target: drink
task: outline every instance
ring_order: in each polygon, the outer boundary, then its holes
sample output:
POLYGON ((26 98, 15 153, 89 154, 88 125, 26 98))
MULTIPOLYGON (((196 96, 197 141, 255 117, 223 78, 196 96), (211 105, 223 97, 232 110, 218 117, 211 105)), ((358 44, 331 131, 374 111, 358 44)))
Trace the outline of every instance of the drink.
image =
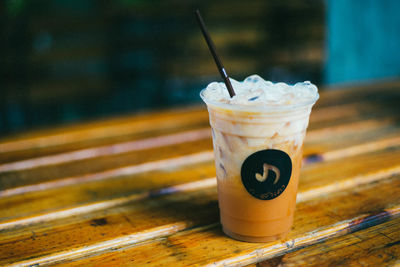
POLYGON ((259 76, 253 75, 241 83, 231 80, 237 95, 231 98, 227 94, 225 87, 222 83, 212 83, 201 92, 201 96, 206 103, 208 108, 212 130, 218 189, 218 195, 221 221, 224 233, 236 239, 252 242, 264 242, 283 238, 289 231, 292 225, 302 156, 303 142, 312 106, 318 98, 317 88, 309 82, 301 83, 291 86, 281 83, 275 84, 265 81, 259 76))

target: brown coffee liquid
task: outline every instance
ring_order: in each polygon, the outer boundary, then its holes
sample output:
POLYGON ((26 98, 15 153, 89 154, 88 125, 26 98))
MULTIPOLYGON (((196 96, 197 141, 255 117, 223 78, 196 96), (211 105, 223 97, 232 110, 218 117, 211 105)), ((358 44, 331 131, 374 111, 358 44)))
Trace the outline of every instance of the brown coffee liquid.
POLYGON ((252 242, 265 242, 274 240, 284 238, 292 226, 295 207, 299 176, 302 158, 302 145, 296 148, 292 143, 290 151, 286 151, 292 159, 292 174, 288 185, 284 192, 279 196, 271 200, 261 200, 248 193, 243 185, 239 183, 232 183, 232 181, 241 181, 240 177, 230 177, 227 179, 218 179, 218 189, 220 213, 221 222, 225 233, 235 239, 252 242))
MULTIPOLYGON (((209 108, 210 122, 212 129, 219 200, 220 216, 223 229, 226 234, 239 240, 253 242, 264 242, 283 238, 289 232, 293 222, 299 176, 302 158, 302 148, 311 107, 290 110, 285 112, 273 112, 269 113, 237 111, 214 108, 209 108), (290 157, 292 168, 290 180, 282 193, 277 197, 270 199, 260 199, 249 193, 243 183, 241 175, 241 169, 246 159, 257 152, 270 149, 283 151, 290 157)), ((270 163, 263 161, 262 166, 270 163)))

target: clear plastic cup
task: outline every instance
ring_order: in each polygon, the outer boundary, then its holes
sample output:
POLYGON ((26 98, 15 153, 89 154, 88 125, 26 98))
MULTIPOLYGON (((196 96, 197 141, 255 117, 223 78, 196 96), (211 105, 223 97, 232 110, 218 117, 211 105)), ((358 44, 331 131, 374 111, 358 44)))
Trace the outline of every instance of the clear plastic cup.
POLYGON ((293 223, 299 177, 302 159, 303 142, 308 124, 311 109, 318 97, 305 103, 297 104, 270 106, 247 106, 222 103, 207 100, 204 94, 205 88, 200 94, 203 100, 207 105, 212 132, 218 190, 218 197, 220 213, 220 219, 225 233, 235 239, 251 242, 265 242, 284 238, 290 230, 293 223))

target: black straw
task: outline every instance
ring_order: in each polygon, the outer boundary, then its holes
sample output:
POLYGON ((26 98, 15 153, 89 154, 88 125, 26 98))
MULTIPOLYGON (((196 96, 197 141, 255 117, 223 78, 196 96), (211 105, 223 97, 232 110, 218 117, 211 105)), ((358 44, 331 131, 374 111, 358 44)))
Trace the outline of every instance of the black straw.
POLYGON ((225 83, 227 88, 231 98, 232 97, 236 94, 235 93, 231 83, 222 63, 216 52, 216 50, 213 42, 206 29, 204 22, 198 9, 195 12, 197 20, 198 23, 205 39, 208 46, 217 66, 220 73, 225 83))

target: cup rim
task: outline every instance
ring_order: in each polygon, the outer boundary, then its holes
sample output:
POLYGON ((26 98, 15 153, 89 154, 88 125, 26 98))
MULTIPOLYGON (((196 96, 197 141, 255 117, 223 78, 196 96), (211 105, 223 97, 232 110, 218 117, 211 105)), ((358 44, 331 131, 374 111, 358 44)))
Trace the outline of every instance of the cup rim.
POLYGON ((282 105, 284 104, 270 105, 260 105, 254 106, 237 104, 223 103, 207 99, 204 94, 207 88, 203 88, 200 93, 200 96, 207 106, 213 106, 229 110, 248 112, 277 112, 289 111, 299 109, 305 107, 314 105, 319 98, 318 91, 315 98, 308 100, 293 104, 288 104, 282 105))

